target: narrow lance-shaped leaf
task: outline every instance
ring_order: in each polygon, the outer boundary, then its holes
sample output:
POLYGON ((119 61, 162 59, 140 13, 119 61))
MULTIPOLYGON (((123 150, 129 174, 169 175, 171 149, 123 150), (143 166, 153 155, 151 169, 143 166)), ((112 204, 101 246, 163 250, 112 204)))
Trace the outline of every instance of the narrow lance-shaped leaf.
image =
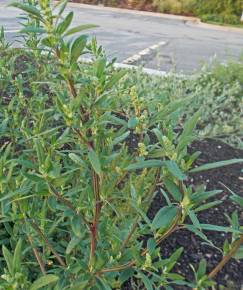
POLYGON ((107 84, 106 86, 106 90, 107 89, 113 88, 111 87, 114 86, 119 80, 123 78, 123 75, 124 77, 126 73, 125 69, 124 72, 122 69, 121 71, 115 72, 113 74, 111 78, 107 84))
POLYGON ((201 229, 211 231, 215 231, 224 232, 228 233, 229 232, 238 234, 243 233, 243 232, 242 232, 238 230, 236 230, 230 227, 225 227, 216 225, 208 224, 200 224, 201 228, 201 229))
POLYGON ((58 281, 60 279, 57 276, 50 274, 43 276, 38 279, 31 285, 30 290, 37 290, 43 288, 43 287, 54 283, 58 281))
POLYGON ((171 205, 173 206, 166 206, 160 209, 159 211, 154 218, 152 224, 153 228, 156 229, 162 228, 163 229, 168 227, 173 221, 177 214, 178 209, 176 208, 178 207, 171 205))
POLYGON ((131 164, 125 168, 125 169, 129 171, 141 169, 145 168, 149 168, 160 167, 163 165, 163 162, 159 160, 154 159, 154 160, 139 161, 139 162, 132 164, 131 164))
POLYGON ((198 167, 196 167, 190 170, 190 172, 195 173, 203 171, 206 171, 212 169, 219 168, 225 166, 231 165, 239 163, 243 163, 243 159, 230 159, 232 160, 227 160, 211 163, 205 164, 198 167))
POLYGON ((198 279, 201 279, 206 273, 206 268, 207 264, 205 259, 202 259, 199 264, 199 266, 197 272, 198 279))
POLYGON ((99 175, 101 175, 102 171, 100 161, 98 156, 96 152, 92 149, 90 149, 88 153, 88 157, 91 164, 95 172, 99 175))
POLYGON ((87 41, 87 36, 85 35, 81 35, 81 36, 74 40, 74 41, 71 47, 71 62, 74 63, 77 61, 84 49, 86 45, 87 41))
POLYGON ((41 28, 42 27, 32 26, 28 26, 20 30, 20 33, 30 33, 39 34, 37 33, 41 34, 45 33, 45 29, 41 28))
POLYGON ((98 27, 97 25, 89 24, 83 24, 85 25, 80 25, 72 28, 67 31, 64 36, 69 36, 76 33, 89 29, 98 27))
POLYGON ((85 164, 83 160, 77 155, 74 153, 69 153, 69 155, 68 155, 71 160, 80 166, 84 166, 85 164))
POLYGON ((178 187, 173 181, 167 178, 166 179, 165 177, 164 182, 166 188, 172 196, 174 199, 174 200, 178 201, 178 202, 182 200, 182 195, 179 188, 178 187))
POLYGON ((224 184, 222 182, 222 185, 233 195, 229 197, 231 198, 230 199, 237 203, 242 207, 243 207, 243 198, 235 193, 228 187, 224 184))
POLYGON ((59 23, 56 29, 56 32, 61 35, 62 34, 65 32, 70 25, 72 21, 74 13, 72 12, 70 12, 61 23, 59 23))
POLYGON ((194 129, 201 114, 201 111, 199 110, 185 123, 183 131, 179 138, 179 141, 176 149, 178 153, 179 152, 185 148, 192 140, 192 133, 194 129))
POLYGON ((13 259, 13 265, 15 269, 15 272, 19 272, 21 271, 20 267, 21 269, 21 261, 22 251, 21 253, 22 247, 22 241, 23 240, 19 239, 15 248, 13 259))
POLYGON ((154 288, 154 286, 151 280, 145 275, 141 272, 140 271, 138 275, 139 277, 142 281, 144 285, 146 290, 153 290, 154 288))
POLYGON ((2 250, 3 256, 7 265, 8 270, 12 276, 13 275, 14 275, 13 257, 11 253, 9 251, 4 245, 2 248, 2 250))
POLYGON ((177 162, 175 162, 171 160, 167 161, 162 162, 164 163, 164 164, 172 175, 177 178, 177 179, 182 180, 186 179, 186 176, 181 170, 176 163, 177 162))
POLYGON ((194 209, 195 214, 197 212, 203 211, 216 206, 222 203, 223 202, 219 200, 215 200, 217 201, 210 202, 202 205, 194 209))
POLYGON ((243 246, 241 246, 237 251, 234 256, 235 259, 243 259, 243 246))
POLYGON ((42 145, 40 140, 38 139, 34 139, 34 142, 35 148, 37 152, 38 159, 40 164, 43 164, 45 160, 45 156, 44 149, 42 145))
POLYGON ((238 195, 235 194, 231 196, 230 199, 237 203, 242 207, 243 207, 243 198, 238 195))
POLYGON ((27 13, 40 20, 41 21, 43 21, 43 19, 41 15, 39 10, 35 7, 32 5, 25 4, 17 2, 14 2, 9 5, 10 6, 11 6, 19 9, 27 13))

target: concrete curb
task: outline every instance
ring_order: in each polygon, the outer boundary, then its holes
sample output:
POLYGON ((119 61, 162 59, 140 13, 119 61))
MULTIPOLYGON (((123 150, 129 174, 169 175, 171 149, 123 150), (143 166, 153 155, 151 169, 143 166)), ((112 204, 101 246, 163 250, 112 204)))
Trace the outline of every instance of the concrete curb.
POLYGON ((147 16, 161 18, 171 20, 175 20, 180 21, 184 23, 189 23, 193 25, 197 26, 201 28, 216 30, 231 32, 238 32, 243 34, 243 28, 239 28, 235 27, 217 25, 205 23, 200 20, 200 18, 183 16, 170 14, 160 13, 146 11, 142 11, 129 9, 121 8, 109 7, 101 5, 94 5, 79 3, 69 2, 67 6, 77 8, 83 8, 103 11, 107 11, 126 14, 128 13, 134 15, 147 16))
MULTIPOLYGON (((162 77, 167 75, 170 74, 165 71, 160 71, 158 70, 141 67, 135 65, 131 65, 122 63, 115 63, 114 66, 114 68, 119 69, 135 70, 139 70, 144 73, 153 76, 158 76, 162 77)), ((87 64, 92 63, 92 59, 88 58, 86 58, 80 57, 79 60, 80 62, 87 63, 87 64)))
POLYGON ((208 29, 222 31, 227 32, 231 32, 242 33, 243 35, 243 28, 232 27, 228 26, 213 24, 211 24, 203 22, 199 19, 198 24, 197 22, 197 27, 202 28, 208 29))
POLYGON ((149 16, 174 20, 178 20, 184 22, 189 21, 193 22, 197 22, 201 20, 196 17, 189 17, 177 15, 168 14, 162 13, 158 13, 154 12, 144 11, 129 9, 112 7, 100 5, 93 5, 80 3, 70 2, 69 1, 68 6, 73 7, 78 7, 91 9, 98 10, 109 11, 113 12, 122 13, 124 14, 127 13, 135 15, 148 16, 149 16))

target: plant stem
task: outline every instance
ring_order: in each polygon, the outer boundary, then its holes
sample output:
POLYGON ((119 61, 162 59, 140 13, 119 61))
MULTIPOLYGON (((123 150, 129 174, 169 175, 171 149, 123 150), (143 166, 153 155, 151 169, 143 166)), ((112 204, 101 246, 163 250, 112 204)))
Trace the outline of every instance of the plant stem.
POLYGON ((48 184, 48 186, 50 190, 51 193, 60 201, 64 204, 70 209, 74 212, 75 212, 76 215, 80 216, 80 217, 87 227, 89 230, 90 228, 90 224, 88 220, 87 221, 85 217, 81 212, 77 212, 77 211, 73 204, 67 199, 63 197, 60 193, 56 191, 52 185, 48 184))
POLYGON ((27 238, 30 244, 33 251, 33 252, 38 264, 39 264, 42 274, 45 275, 46 273, 45 267, 43 262, 37 250, 34 246, 32 237, 29 235, 27 235, 27 238))
MULTIPOLYGON (((181 218, 181 208, 180 208, 174 221, 170 228, 169 228, 167 232, 165 232, 156 242, 157 247, 161 242, 163 240, 169 236, 171 234, 177 229, 177 226, 181 218)), ((111 272, 115 272, 127 269, 128 268, 132 267, 137 263, 135 262, 137 261, 133 260, 129 262, 128 263, 111 268, 104 269, 95 274, 97 274, 98 275, 111 272)), ((140 255, 143 257, 148 253, 148 249, 144 249, 140 255)))
MULTIPOLYGON (((135 220, 127 237, 123 242, 121 246, 121 248, 120 252, 122 253, 132 237, 138 225, 139 219, 140 221, 140 216, 137 216, 135 220)), ((148 198, 146 199, 148 200, 147 204, 150 204, 150 202, 152 198, 154 192, 156 188, 158 181, 159 183, 160 174, 160 170, 158 169, 156 173, 155 181, 153 185, 151 187, 147 195, 148 198)))
POLYGON ((136 229, 137 228, 140 217, 138 216, 137 216, 134 223, 133 224, 129 233, 127 237, 123 242, 121 246, 120 252, 123 253, 124 250, 126 246, 129 242, 136 229))
MULTIPOLYGON (((178 229, 178 224, 180 221, 182 215, 182 211, 180 207, 178 211, 178 212, 174 221, 170 228, 159 238, 156 240, 156 244, 157 246, 164 240, 174 232, 178 229)), ((141 256, 145 256, 148 252, 148 249, 146 249, 142 252, 141 256)))
POLYGON ((32 227, 41 238, 42 238, 46 245, 49 249, 54 255, 57 260, 61 266, 65 267, 66 265, 62 258, 60 256, 55 250, 52 246, 49 241, 46 237, 42 231, 36 223, 32 221, 30 221, 30 224, 32 227))
POLYGON ((90 233, 91 237, 90 246, 90 256, 89 265, 91 266, 93 258, 95 254, 96 243, 97 237, 97 230, 99 219, 100 214, 102 206, 102 204, 100 196, 100 182, 98 174, 93 170, 92 171, 92 179, 93 189, 95 201, 94 217, 93 218, 92 224, 90 227, 90 233))
POLYGON ((210 278, 214 278, 218 273, 225 265, 234 255, 237 251, 243 242, 243 234, 241 234, 239 239, 233 242, 231 249, 226 256, 223 257, 223 258, 217 266, 209 273, 208 277, 210 278))

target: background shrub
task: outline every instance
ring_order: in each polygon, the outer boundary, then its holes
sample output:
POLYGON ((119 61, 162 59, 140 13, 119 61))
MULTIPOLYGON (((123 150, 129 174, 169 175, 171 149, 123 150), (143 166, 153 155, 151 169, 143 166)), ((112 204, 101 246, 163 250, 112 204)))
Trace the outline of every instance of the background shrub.
POLYGON ((105 0, 101 1, 95 0, 71 0, 71 1, 83 3, 94 4, 102 3, 109 6, 127 6, 131 8, 145 9, 149 8, 159 12, 166 13, 179 14, 188 15, 192 15, 200 17, 204 21, 209 22, 213 22, 233 24, 240 24, 240 19, 243 7, 242 6, 242 0, 145 0, 141 1, 133 0, 105 0))

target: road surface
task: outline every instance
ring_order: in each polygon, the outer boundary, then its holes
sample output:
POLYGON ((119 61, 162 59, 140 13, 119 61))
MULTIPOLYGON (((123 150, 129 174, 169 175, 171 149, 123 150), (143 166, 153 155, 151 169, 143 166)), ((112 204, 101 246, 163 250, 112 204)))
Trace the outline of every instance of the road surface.
MULTIPOLYGON (((136 12, 124 10, 122 11, 114 9, 84 5, 70 4, 67 11, 74 11, 75 15, 73 24, 76 25, 86 23, 90 23, 99 25, 99 27, 91 31, 87 32, 91 37, 96 36, 99 44, 103 46, 110 58, 116 57, 118 62, 131 63, 129 64, 143 65, 148 68, 158 69, 164 71, 174 70, 178 72, 191 73, 202 65, 202 63, 208 63, 216 56, 220 61, 224 62, 229 58, 237 59, 243 51, 243 31, 227 31, 218 29, 202 27, 196 23, 189 21, 160 17, 154 14, 141 12, 136 12)), ((5 0, 0 0, 0 25, 5 27, 7 39, 13 40, 20 26, 19 21, 16 17, 20 14, 19 10, 5 6, 11 1, 5 0)))

